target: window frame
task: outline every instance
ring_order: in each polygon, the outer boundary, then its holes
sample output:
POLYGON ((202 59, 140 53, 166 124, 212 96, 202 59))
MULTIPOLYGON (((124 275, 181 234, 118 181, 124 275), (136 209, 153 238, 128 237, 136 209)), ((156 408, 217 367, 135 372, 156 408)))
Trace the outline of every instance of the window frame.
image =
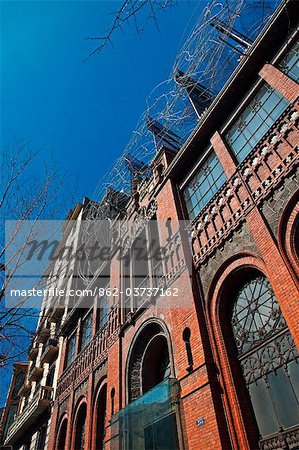
POLYGON ((91 307, 85 314, 82 318, 81 322, 80 337, 80 352, 86 348, 92 339, 93 319, 93 307, 91 307), (90 332, 83 340, 84 323, 89 317, 91 318, 90 327, 90 332))
MULTIPOLYGON (((182 195, 182 199, 184 203, 184 209, 185 207, 187 217, 191 222, 195 220, 201 212, 206 206, 217 192, 220 190, 227 180, 226 174, 220 160, 212 146, 210 146, 203 154, 194 167, 183 182, 179 186, 180 191, 182 195), (200 171, 209 158, 214 155, 217 161, 218 161, 219 165, 222 170, 222 174, 216 179, 217 183, 223 175, 223 179, 224 178, 221 184, 208 200, 199 210, 192 218, 190 212, 188 208, 185 193, 192 181, 200 171)), ((191 209, 193 213, 209 192, 211 188, 211 185, 208 190, 204 194, 199 202, 191 209)), ((188 201, 192 200, 190 195, 189 195, 188 201)), ((218 162, 214 166, 215 168, 218 162)), ((215 183, 212 185, 216 186, 215 183)))
MULTIPOLYGON (((255 376, 251 369, 257 369, 250 364, 251 358, 256 362, 257 366, 262 368, 263 372, 267 373, 267 377, 274 375, 283 368, 287 372, 284 366, 285 361, 280 361, 276 367, 274 362, 268 365, 265 361, 263 366, 260 358, 254 356, 271 348, 277 340, 290 337, 293 343, 293 347, 296 348, 274 292, 269 279, 260 271, 252 270, 242 279, 236 280, 233 292, 226 287, 223 295, 226 300, 226 312, 222 311, 223 316, 222 331, 226 335, 224 339, 227 353, 230 361, 231 367, 234 367, 233 374, 234 382, 238 387, 238 395, 241 395, 243 399, 247 398, 247 403, 244 413, 247 414, 246 410, 248 407, 252 415, 253 422, 256 426, 257 436, 257 440, 263 441, 279 434, 279 430, 267 432, 256 409, 258 406, 254 399, 254 395, 260 391, 256 389, 257 385, 264 393, 269 389, 274 389, 270 384, 266 389, 263 385, 265 381, 264 376, 255 376), (273 299, 271 303, 274 307, 273 311, 278 308, 278 314, 272 317, 275 324, 271 329, 271 323, 267 325, 267 332, 259 338, 251 340, 251 344, 248 348, 238 346, 236 338, 238 335, 234 331, 234 326, 242 332, 242 327, 238 328, 237 321, 233 326, 232 319, 235 317, 233 312, 238 302, 240 307, 240 300, 241 296, 247 300, 247 298, 244 294, 246 286, 250 284, 253 285, 256 280, 263 278, 263 282, 266 287, 266 292, 273 299), (262 426, 264 429, 262 433, 262 426)), ((274 417, 278 426, 282 425, 281 419, 282 415, 278 416, 278 412, 281 405, 277 399, 274 403, 271 399, 272 405, 272 419, 274 417)), ((258 292, 258 299, 256 303, 257 312, 264 314, 263 305, 265 301, 265 290, 258 292)), ((288 366, 294 362, 294 358, 288 354, 288 366)), ((248 325, 242 311, 239 309, 243 322, 248 325)), ((281 430, 285 432, 292 428, 288 426, 283 426, 281 430)), ((242 399, 241 408, 243 409, 245 405, 242 399)), ((270 393, 268 396, 268 401, 272 398, 270 393)), ((243 334, 246 339, 251 337, 243 334)), ((281 360, 287 357, 282 355, 281 360)), ((249 303, 247 302, 248 312, 249 310, 249 303)), ((268 319, 272 316, 267 315, 268 319)))
MULTIPOLYGON (((225 127, 225 131, 221 132, 228 146, 230 153, 235 160, 237 165, 239 165, 245 160, 255 147, 259 143, 285 111, 289 107, 290 103, 283 95, 263 79, 260 80, 260 81, 241 104, 234 115, 230 118, 229 122, 225 127), (250 135, 241 148, 237 152, 229 141, 228 135, 238 123, 247 110, 264 88, 267 88, 268 92, 271 91, 262 105, 246 125, 245 130, 247 129, 250 135), (246 155, 241 158, 239 157, 243 152, 246 147, 254 137, 259 130, 265 125, 267 120, 271 117, 272 113, 284 102, 288 103, 286 105, 276 118, 267 128, 247 152, 246 155), (265 118, 260 120, 259 126, 252 132, 248 127, 256 118, 260 116, 261 111, 265 112, 264 106, 274 92, 275 93, 282 98, 272 107, 271 112, 267 114, 265 118)), ((235 141, 242 135, 242 130, 238 135, 235 141)), ((265 89, 264 95, 266 91, 265 89)))
MULTIPOLYGON (((133 294, 134 288, 147 287, 149 288, 156 287, 155 276, 155 272, 157 269, 159 264, 150 256, 151 244, 153 235, 153 231, 150 226, 151 221, 158 221, 155 214, 145 225, 143 229, 138 233, 127 252, 121 260, 121 285, 123 294, 122 295, 122 309, 124 309, 126 315, 129 311, 140 307, 138 300, 139 296, 133 294), (145 233, 146 245, 146 250, 148 258, 148 274, 136 286, 136 280, 134 274, 134 244, 138 238, 142 235, 143 231, 145 233), (142 286, 145 279, 149 279, 149 286, 142 286), (126 288, 131 288, 131 296, 126 295, 126 288), (125 271, 125 261, 128 259, 129 264, 127 266, 129 270, 125 271), (125 279, 129 280, 126 283, 125 279)), ((160 247, 160 241, 159 226, 156 230, 160 247)))
MULTIPOLYGON (((109 319, 110 303, 110 296, 105 294, 104 296, 99 296, 98 299, 98 314, 96 327, 97 331, 98 331, 104 328, 109 319), (104 303, 104 307, 102 307, 102 302, 104 298, 108 300, 104 303), (103 311, 105 311, 104 315, 103 311)), ((107 289, 110 290, 110 279, 104 286, 103 288, 105 293, 107 292, 107 289)))
POLYGON ((283 60, 290 55, 290 54, 294 49, 294 47, 298 46, 298 63, 296 64, 299 64, 299 42, 298 40, 294 40, 287 48, 283 53, 283 54, 278 62, 278 69, 292 80, 298 84, 299 82, 299 72, 298 74, 298 78, 296 79, 292 76, 290 76, 290 74, 295 65, 292 66, 292 70, 291 68, 288 72, 284 70, 283 69, 283 60))
POLYGON ((76 357, 76 347, 77 343, 76 328, 70 335, 67 339, 66 347, 65 364, 64 363, 65 369, 66 369, 70 367, 74 361, 76 357), (74 350, 72 359, 70 361, 69 354, 69 344, 73 338, 74 340, 74 350))

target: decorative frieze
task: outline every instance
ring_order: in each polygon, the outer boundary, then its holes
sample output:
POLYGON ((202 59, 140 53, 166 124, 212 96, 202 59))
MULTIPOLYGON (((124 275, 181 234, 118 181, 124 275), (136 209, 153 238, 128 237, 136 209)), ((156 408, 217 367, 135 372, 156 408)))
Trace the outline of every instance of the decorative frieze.
POLYGON ((289 107, 264 137, 239 166, 233 175, 211 200, 192 223, 190 231, 194 261, 196 266, 204 262, 245 219, 249 211, 256 205, 260 204, 265 199, 272 195, 275 189, 299 164, 298 152, 299 146, 299 134, 298 130, 299 112, 293 107, 289 107))
POLYGON ((65 399, 69 395, 71 391, 77 387, 87 378, 90 373, 106 361, 108 354, 108 349, 118 337, 119 323, 119 311, 118 307, 113 307, 109 313, 109 318, 107 322, 95 335, 85 349, 81 352, 79 354, 69 368, 63 372, 62 377, 58 380, 57 393, 57 400, 59 403, 65 399))

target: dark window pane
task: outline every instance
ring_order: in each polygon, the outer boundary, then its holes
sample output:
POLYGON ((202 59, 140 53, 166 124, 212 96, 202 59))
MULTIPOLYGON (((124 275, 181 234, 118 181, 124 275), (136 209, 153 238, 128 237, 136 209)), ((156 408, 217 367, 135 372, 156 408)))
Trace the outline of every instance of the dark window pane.
POLYGON ((276 373, 271 373, 269 376, 269 384, 271 393, 278 416, 281 424, 283 428, 287 428, 295 425, 299 423, 299 406, 297 398, 295 396, 294 392, 284 369, 280 368, 276 373))
POLYGON ((107 285, 104 289, 105 294, 99 298, 99 318, 98 329, 101 329, 107 323, 109 315, 110 305, 109 306, 110 299, 108 295, 106 295, 106 293, 109 287, 109 285, 107 285))
POLYGON ((69 339, 67 345, 67 350, 66 367, 67 367, 73 362, 75 354, 76 339, 76 335, 74 333, 69 339))
POLYGON ((92 315, 92 311, 83 319, 82 324, 82 332, 81 349, 82 349, 90 342, 92 333, 92 319, 93 319, 92 315))
POLYGON ((290 379, 292 383, 293 388, 295 392, 297 399, 299 399, 299 360, 297 359, 296 361, 292 361, 288 366, 288 371, 290 375, 290 379))
POLYGON ((259 429, 262 436, 266 436, 279 431, 279 425, 277 421, 275 413, 269 392, 265 384, 264 380, 259 380, 258 384, 252 383, 249 388, 249 391, 259 429))

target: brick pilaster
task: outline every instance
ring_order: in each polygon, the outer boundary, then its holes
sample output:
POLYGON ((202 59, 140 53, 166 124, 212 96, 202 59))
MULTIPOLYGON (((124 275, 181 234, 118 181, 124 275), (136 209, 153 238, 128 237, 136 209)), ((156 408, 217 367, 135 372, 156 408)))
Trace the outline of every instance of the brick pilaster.
POLYGON ((85 437, 84 450, 88 450, 92 449, 91 444, 93 429, 93 425, 92 421, 93 413, 92 409, 93 403, 92 405, 93 387, 93 375, 94 374, 90 373, 88 381, 87 403, 87 409, 85 430, 85 437))
POLYGON ((259 73, 260 76, 270 85, 280 93, 291 103, 295 101, 299 95, 299 85, 293 80, 286 75, 278 69, 270 64, 265 64, 259 73))
POLYGON ((57 405, 54 405, 51 412, 50 425, 49 438, 48 443, 47 450, 55 450, 55 448, 57 437, 55 430, 57 426, 58 414, 58 409, 57 405))
POLYGON ((233 157, 230 151, 218 131, 216 131, 210 140, 214 150, 219 160, 228 179, 235 173, 237 165, 233 158, 233 157))
POLYGON ((65 449, 66 449, 70 450, 72 445, 72 437, 75 432, 75 423, 73 423, 74 402, 74 391, 72 391, 70 395, 69 403, 68 408, 68 414, 67 429, 66 434, 65 449))

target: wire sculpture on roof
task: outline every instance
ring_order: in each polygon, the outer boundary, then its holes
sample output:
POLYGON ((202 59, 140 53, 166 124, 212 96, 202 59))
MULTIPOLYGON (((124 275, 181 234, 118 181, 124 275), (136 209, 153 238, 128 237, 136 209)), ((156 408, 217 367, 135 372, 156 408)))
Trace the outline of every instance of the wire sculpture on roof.
MULTIPOLYGON (((169 78, 157 86, 150 94, 146 101, 146 109, 140 118, 135 130, 123 153, 116 161, 110 170, 97 185, 94 198, 99 201, 104 197, 107 189, 112 188, 117 192, 131 194, 131 177, 132 173, 127 161, 134 158, 144 165, 148 165, 155 155, 159 145, 164 141, 171 143, 177 148, 186 140, 217 94, 221 89, 241 59, 245 57, 247 50, 273 12, 278 2, 277 0, 228 0, 212 0, 204 9, 201 16, 193 28, 178 54, 175 61, 169 78)), ((150 173, 146 171, 144 178, 150 173)))
MULTIPOLYGON (((96 202, 92 202, 86 219, 114 219, 119 212, 125 213, 125 206, 134 189, 134 183, 150 177, 152 160, 161 146, 165 145, 177 152, 194 129, 196 125, 205 115, 207 110, 242 58, 246 58, 248 49, 278 5, 279 0, 210 0, 179 51, 168 79, 161 83, 151 92, 146 101, 146 109, 140 118, 128 144, 120 157, 116 160, 111 169, 97 185, 94 195, 96 202)), ((86 235, 92 234, 86 225, 86 235)))

